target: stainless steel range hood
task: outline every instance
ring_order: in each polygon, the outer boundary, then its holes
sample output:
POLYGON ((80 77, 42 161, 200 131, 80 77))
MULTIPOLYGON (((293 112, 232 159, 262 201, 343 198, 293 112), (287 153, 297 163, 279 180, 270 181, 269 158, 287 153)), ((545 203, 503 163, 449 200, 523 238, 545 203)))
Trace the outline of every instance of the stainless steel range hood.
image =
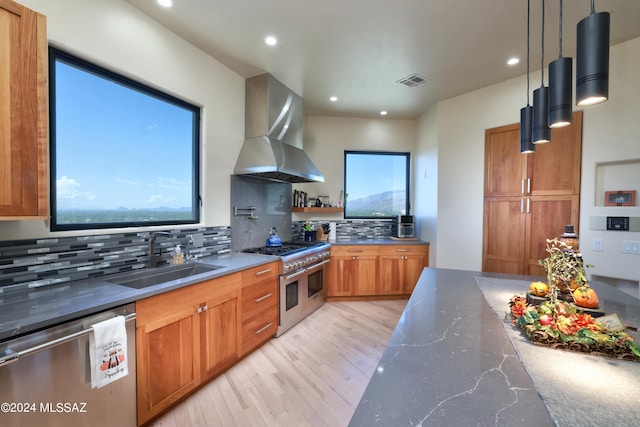
POLYGON ((251 176, 260 178, 293 183, 310 182, 324 182, 324 178, 302 149, 303 102, 301 98, 269 74, 264 74, 246 80, 245 87, 245 139, 234 169, 234 174, 251 176))

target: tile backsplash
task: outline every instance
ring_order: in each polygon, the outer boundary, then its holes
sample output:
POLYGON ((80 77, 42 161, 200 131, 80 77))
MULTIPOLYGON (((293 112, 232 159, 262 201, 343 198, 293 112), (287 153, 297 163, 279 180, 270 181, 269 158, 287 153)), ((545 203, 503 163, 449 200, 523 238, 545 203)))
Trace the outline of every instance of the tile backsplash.
MULTIPOLYGON (((325 220, 310 220, 309 222, 318 228, 323 224, 334 222, 336 223, 336 241, 367 240, 372 240, 381 239, 392 235, 392 220, 339 220, 335 221, 325 220)), ((306 221, 295 221, 292 225, 292 239, 304 240, 304 231, 303 227, 306 221)))
MULTIPOLYGON (((145 268, 147 264, 149 232, 131 232, 110 234, 22 240, 16 241, 0 241, 0 294, 16 292, 36 287, 52 285, 145 268)), ((172 234, 168 236, 159 236, 156 241, 156 250, 160 255, 160 265, 168 263, 176 245, 180 244, 184 251, 195 258, 231 252, 231 228, 227 226, 172 230, 165 230, 172 234), (192 247, 189 243, 189 235, 203 234, 202 247, 192 247)))

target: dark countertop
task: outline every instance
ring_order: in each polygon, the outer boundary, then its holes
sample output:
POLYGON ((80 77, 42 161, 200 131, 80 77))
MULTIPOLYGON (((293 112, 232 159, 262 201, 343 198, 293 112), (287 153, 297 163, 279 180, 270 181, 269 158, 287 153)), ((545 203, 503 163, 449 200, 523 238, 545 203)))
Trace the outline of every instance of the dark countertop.
POLYGON ((230 274, 249 268, 268 263, 278 259, 272 256, 235 253, 198 259, 198 263, 209 264, 221 267, 213 271, 140 289, 110 283, 116 276, 122 278, 122 274, 32 289, 28 291, 0 296, 0 342, 41 329, 133 302, 148 297, 210 279, 230 274))
MULTIPOLYGON (((586 354, 551 349, 530 344, 512 324, 502 322, 508 308, 507 299, 516 292, 524 292, 533 277, 430 268, 425 268, 400 320, 351 420, 350 426, 493 425, 497 426, 598 425, 634 425, 640 417, 640 409, 637 404, 636 382, 640 375, 640 364, 586 354)), ((608 313, 617 312, 624 321, 636 326, 640 320, 640 301, 603 283, 591 283, 600 298, 600 307, 608 313)))
POLYGON ((363 245, 420 245, 429 244, 429 242, 423 240, 417 239, 402 239, 398 238, 386 237, 387 238, 373 239, 342 240, 331 240, 327 242, 333 246, 340 246, 363 245))

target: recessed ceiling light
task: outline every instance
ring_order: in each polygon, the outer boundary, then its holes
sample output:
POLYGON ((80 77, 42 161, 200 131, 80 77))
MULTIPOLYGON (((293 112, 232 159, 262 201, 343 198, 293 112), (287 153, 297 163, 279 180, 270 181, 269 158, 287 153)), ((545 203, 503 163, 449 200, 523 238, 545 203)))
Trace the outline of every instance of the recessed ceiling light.
POLYGON ((162 6, 165 7, 172 7, 173 5, 173 1, 171 0, 157 0, 157 3, 162 6))
POLYGON ((511 66, 518 64, 520 60, 516 57, 511 57, 513 58, 508 59, 507 64, 511 66))
POLYGON ((380 112, 380 115, 384 116, 387 115, 387 111, 384 110, 380 112))
POLYGON ((329 98, 331 102, 335 102, 339 99, 336 96, 332 96, 329 98))
POLYGON ((277 44, 277 39, 273 36, 267 36, 265 39, 265 43, 268 45, 272 46, 277 44))

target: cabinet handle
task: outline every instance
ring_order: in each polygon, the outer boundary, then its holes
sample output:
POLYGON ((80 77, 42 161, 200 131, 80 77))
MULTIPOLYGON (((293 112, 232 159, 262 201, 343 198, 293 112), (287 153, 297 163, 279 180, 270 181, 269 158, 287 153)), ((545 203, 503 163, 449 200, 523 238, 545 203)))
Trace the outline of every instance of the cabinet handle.
POLYGON ((200 312, 201 314, 203 310, 202 307, 198 307, 197 310, 196 310, 199 315, 200 312))
POLYGON ((407 249, 396 249, 397 252, 409 252, 409 250, 407 249))
POLYGON ((524 213, 524 198, 521 198, 520 209, 521 214, 524 213))
POLYGON ((527 178, 527 194, 531 194, 531 179, 529 178, 527 178))
POLYGON ((529 213, 530 213, 530 198, 527 198, 527 208, 526 212, 529 213))
POLYGON ((259 334, 263 332, 272 326, 272 322, 270 322, 255 332, 255 334, 259 334))
POLYGON ((364 251, 360 249, 348 249, 347 252, 352 253, 361 253, 364 251))
POLYGON ((525 179, 523 179, 525 178, 521 179, 521 194, 525 194, 524 189, 524 183, 525 179))
POLYGON ((255 273, 256 276, 259 276, 270 272, 273 270, 270 268, 268 269, 266 269, 255 273))
POLYGON ((272 293, 269 293, 265 295, 255 300, 254 299, 255 303, 258 303, 272 296, 272 293))
POLYGON ((208 310, 208 306, 206 304, 203 308, 203 311, 207 311, 208 310))
POLYGON ((352 260, 357 260, 360 258, 357 256, 352 256, 352 260))

